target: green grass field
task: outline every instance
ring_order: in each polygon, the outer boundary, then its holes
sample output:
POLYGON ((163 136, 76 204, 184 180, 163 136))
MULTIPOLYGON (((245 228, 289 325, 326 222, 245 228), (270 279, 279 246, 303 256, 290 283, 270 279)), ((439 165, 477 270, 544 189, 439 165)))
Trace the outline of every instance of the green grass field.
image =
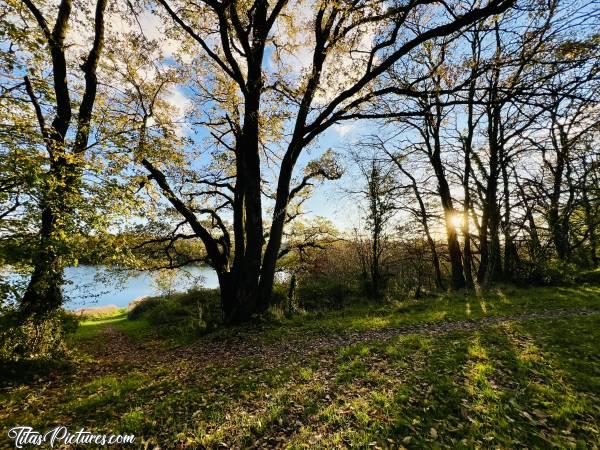
POLYGON ((222 329, 192 341, 189 336, 160 336, 144 320, 130 321, 123 314, 83 323, 69 342, 73 350, 69 366, 50 371, 28 383, 14 383, 0 392, 1 439, 6 439, 7 429, 19 423, 43 430, 59 425, 102 432, 123 432, 136 435, 137 446, 149 448, 259 447, 312 448, 598 448, 600 444, 600 287, 515 289, 507 286, 484 295, 449 295, 376 306, 358 305, 343 310, 307 314, 251 327, 222 329))

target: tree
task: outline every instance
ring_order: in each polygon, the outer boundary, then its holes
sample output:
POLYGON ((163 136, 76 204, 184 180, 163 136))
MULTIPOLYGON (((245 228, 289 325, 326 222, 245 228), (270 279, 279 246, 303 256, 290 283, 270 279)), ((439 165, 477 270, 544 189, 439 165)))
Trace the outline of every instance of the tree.
POLYGON ((389 225, 397 209, 395 204, 397 188, 396 179, 393 168, 373 155, 367 159, 357 154, 353 155, 357 163, 364 181, 364 186, 358 191, 353 192, 362 197, 366 204, 363 220, 368 234, 367 246, 362 240, 360 235, 355 237, 359 244, 358 250, 364 266, 368 271, 369 281, 369 293, 372 298, 377 300, 381 299, 387 276, 385 263, 386 253, 389 249, 389 225))
MULTIPOLYGON (((443 123, 447 121, 451 111, 442 97, 452 92, 453 86, 447 87, 452 82, 446 56, 449 49, 449 43, 442 39, 426 43, 420 55, 415 56, 419 65, 418 74, 413 81, 407 82, 404 68, 391 70, 392 89, 411 89, 418 109, 422 114, 422 118, 402 117, 396 120, 399 128, 398 134, 414 131, 416 135, 407 146, 412 151, 423 156, 433 171, 437 183, 436 192, 442 208, 445 224, 445 231, 451 268, 451 289, 460 289, 465 287, 462 257, 456 224, 456 219, 461 214, 454 206, 455 201, 452 195, 443 150, 444 144, 443 123)), ((396 158, 395 164, 399 164, 396 158)))
MULTIPOLYGON (((25 21, 33 20, 37 28, 35 35, 43 44, 32 59, 33 67, 27 67, 18 88, 26 93, 29 104, 35 113, 39 136, 37 141, 45 150, 43 178, 39 191, 39 232, 32 259, 33 271, 29 284, 21 301, 20 309, 24 317, 43 315, 60 307, 63 300, 62 292, 64 257, 68 252, 65 239, 75 218, 74 211, 81 194, 81 182, 97 90, 97 69, 104 45, 104 16, 108 0, 96 1, 93 23, 93 43, 79 68, 84 80, 84 85, 77 114, 73 114, 73 93, 70 85, 75 83, 66 55, 66 40, 72 12, 72 0, 62 0, 58 6, 54 20, 49 24, 47 7, 40 8, 31 0, 9 1, 10 12, 25 21), (48 63, 52 74, 50 85, 46 86, 46 80, 34 75, 38 62, 36 58, 48 63), (75 133, 69 132, 72 122, 76 123, 75 133), (53 116, 51 123, 47 118, 48 114, 53 116), (46 52, 46 58, 42 58, 42 52, 46 52)), ((11 46, 27 40, 15 32, 10 35, 14 38, 11 46)))
POLYGON ((415 176, 405 168, 401 160, 401 155, 391 153, 383 146, 384 150, 404 176, 409 179, 409 185, 417 202, 418 208, 411 206, 409 207, 405 206, 404 209, 408 209, 421 225, 431 254, 432 264, 434 270, 435 284, 436 288, 442 290, 444 286, 442 279, 442 274, 440 265, 440 261, 435 241, 432 234, 429 223, 430 215, 427 210, 425 202, 415 176))
MULTIPOLYGON (((214 187, 230 196, 227 206, 232 215, 233 237, 228 234, 223 219, 220 237, 214 237, 201 223, 192 209, 179 197, 156 162, 145 160, 144 164, 171 204, 182 216, 205 246, 210 264, 218 273, 224 312, 228 322, 246 321, 253 313, 262 311, 269 305, 274 276, 291 194, 294 190, 290 182, 302 151, 334 124, 346 120, 381 117, 376 113, 369 113, 368 105, 389 91, 377 89, 377 83, 387 69, 424 43, 438 36, 448 36, 486 17, 506 10, 513 2, 508 0, 492 0, 481 6, 467 6, 462 3, 435 6, 422 0, 401 4, 386 4, 371 1, 334 3, 324 2, 314 4, 314 16, 309 21, 311 33, 307 37, 310 47, 310 65, 300 77, 287 77, 290 67, 271 73, 265 62, 267 49, 281 56, 292 46, 280 32, 275 32, 275 24, 283 29, 294 20, 283 20, 300 10, 296 5, 280 0, 271 6, 264 0, 251 3, 206 1, 199 4, 186 1, 157 0, 164 12, 182 32, 202 49, 204 60, 214 76, 208 80, 215 92, 227 92, 220 98, 211 97, 212 109, 221 108, 217 116, 204 123, 217 130, 216 139, 226 150, 232 167, 225 180, 212 181, 214 187), (268 233, 264 233, 261 156, 268 139, 265 115, 274 101, 285 106, 278 119, 291 129, 273 182, 276 186, 273 212, 268 233), (407 25, 424 10, 438 18, 433 25, 415 30, 407 25), (352 73, 342 80, 335 69, 336 65, 343 64, 344 58, 349 58, 352 73), (358 53, 345 49, 354 47, 371 34, 375 37, 358 53)), ((218 222, 219 212, 207 212, 218 222)))

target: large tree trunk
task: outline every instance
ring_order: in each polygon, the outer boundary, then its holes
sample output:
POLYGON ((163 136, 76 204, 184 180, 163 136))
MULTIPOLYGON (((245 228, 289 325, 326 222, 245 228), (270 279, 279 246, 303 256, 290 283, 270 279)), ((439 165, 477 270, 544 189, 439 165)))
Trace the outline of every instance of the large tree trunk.
POLYGON ((240 144, 243 170, 244 211, 245 215, 245 253, 239 270, 237 270, 238 294, 239 300, 246 303, 244 310, 256 312, 267 308, 268 304, 259 298, 258 286, 260 277, 263 245, 264 239, 262 217, 260 157, 259 156, 259 116, 260 94, 260 80, 255 81, 256 89, 248 93, 246 100, 243 133, 240 144))
POLYGON ((50 206, 45 206, 42 212, 41 227, 38 248, 33 260, 34 269, 25 293, 20 305, 20 310, 24 317, 36 316, 40 317, 49 312, 60 308, 63 302, 62 288, 63 280, 63 269, 60 256, 55 250, 54 236, 56 225, 56 217, 50 206))
POLYGON ((245 285, 245 279, 236 279, 236 274, 231 272, 227 272, 218 274, 223 320, 225 324, 238 324, 246 322, 259 312, 256 301, 256 288, 251 286, 245 285))
MULTIPOLYGON (((65 227, 74 209, 73 201, 79 192, 79 185, 80 173, 75 165, 68 163, 64 151, 65 142, 62 138, 60 132, 66 133, 67 124, 63 124, 59 129, 48 136, 46 145, 50 156, 50 166, 45 179, 44 189, 42 193, 40 227, 38 241, 32 257, 33 271, 28 285, 20 304, 20 311, 23 318, 31 316, 41 317, 58 309, 62 306, 63 300, 62 288, 64 276, 63 256, 65 243, 59 239, 58 232, 65 227)), ((58 126, 62 123, 55 119, 54 126, 58 126)), ((70 112, 62 115, 70 117, 70 112)))
MULTIPOLYGON (((38 243, 32 259, 33 267, 32 275, 20 305, 20 309, 24 317, 31 315, 42 316, 60 308, 63 303, 64 261, 66 243, 58 236, 59 232, 64 232, 77 206, 75 202, 80 195, 81 170, 79 166, 67 162, 66 156, 54 157, 51 163, 41 208, 41 222, 38 243)), ((52 154, 56 154, 64 142, 52 143, 54 149, 52 154)))

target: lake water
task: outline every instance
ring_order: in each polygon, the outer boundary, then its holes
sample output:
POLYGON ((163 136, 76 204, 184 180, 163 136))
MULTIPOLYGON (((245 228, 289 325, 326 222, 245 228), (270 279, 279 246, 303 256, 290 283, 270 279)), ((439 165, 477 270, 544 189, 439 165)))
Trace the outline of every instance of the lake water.
POLYGON ((162 271, 160 276, 156 273, 125 271, 112 271, 107 268, 99 266, 79 266, 65 268, 65 279, 67 283, 64 288, 64 292, 66 299, 65 308, 72 310, 84 308, 112 305, 119 307, 124 307, 137 298, 164 294, 168 291, 173 292, 184 292, 193 287, 199 287, 214 288, 218 287, 217 275, 211 268, 199 266, 191 266, 171 271, 162 271))

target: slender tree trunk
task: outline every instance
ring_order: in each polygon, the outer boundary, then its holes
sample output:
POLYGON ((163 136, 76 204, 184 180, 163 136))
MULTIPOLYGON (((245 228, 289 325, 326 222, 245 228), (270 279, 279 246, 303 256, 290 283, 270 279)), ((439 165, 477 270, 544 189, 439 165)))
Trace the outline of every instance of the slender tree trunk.
POLYGON ((455 290, 465 288, 465 280, 463 272, 462 255, 454 220, 456 215, 456 210, 454 209, 450 191, 443 169, 443 165, 439 156, 439 152, 433 152, 432 161, 438 182, 438 191, 444 212, 449 255, 451 266, 451 287, 455 290))
POLYGON ((484 205, 484 208, 482 214, 481 226, 479 232, 480 260, 480 261, 477 273, 477 279, 479 284, 484 283, 488 265, 489 261, 489 253, 488 230, 488 221, 487 205, 484 205))
MULTIPOLYGON (((471 241, 469 219, 470 201, 469 194, 465 194, 465 205, 463 209, 464 220, 462 230, 464 237, 463 259, 465 280, 465 286, 470 289, 474 288, 473 271, 473 260, 471 248, 471 241)), ((468 190, 468 180, 467 182, 466 190, 468 190)))
POLYGON ((441 144, 439 132, 439 127, 441 126, 442 114, 441 108, 438 103, 436 107, 436 114, 435 118, 429 118, 429 123, 428 127, 431 131, 433 139, 433 148, 429 145, 429 158, 435 172, 438 183, 438 192, 444 212, 449 255, 451 267, 451 288, 455 290, 465 288, 465 280, 463 271, 462 256, 457 232, 454 223, 456 212, 454 208, 449 185, 446 177, 443 163, 441 159, 441 144))
POLYGON ((561 208, 561 199, 564 180, 565 176, 565 172, 569 170, 568 164, 569 152, 569 142, 558 117, 556 111, 552 110, 552 142, 556 155, 556 162, 552 172, 553 177, 548 214, 548 223, 557 255, 560 260, 566 260, 569 256, 569 240, 568 236, 569 232, 568 208, 561 208), (558 137, 555 133, 558 128, 558 137))
POLYGON ((439 257, 437 252, 436 245, 429 232, 427 229, 426 234, 428 244, 430 248, 432 260, 432 264, 434 269, 435 279, 434 277, 436 289, 443 290, 444 288, 441 271, 439 257))
POLYGON ((479 36, 477 30, 473 36, 471 47, 473 62, 472 60, 471 80, 469 86, 467 109, 467 134, 463 141, 464 157, 464 170, 463 187, 464 197, 462 230, 464 242, 463 259, 465 282, 466 287, 470 289, 474 288, 473 271, 473 261, 471 249, 471 242, 469 213, 471 209, 471 198, 470 185, 472 144, 474 133, 474 106, 477 78, 476 73, 479 63, 479 36))
POLYGON ((525 218, 527 222, 530 239, 528 243, 529 252, 529 256, 532 262, 537 263, 541 253, 541 244, 533 212, 533 207, 530 205, 528 197, 522 184, 519 180, 518 176, 515 171, 514 175, 514 179, 518 188, 522 203, 525 210, 525 218))
POLYGON ((454 290, 465 288, 465 281, 463 273, 462 258, 458 236, 454 223, 454 219, 455 213, 453 209, 445 209, 446 223, 446 229, 448 242, 449 254, 451 266, 451 285, 454 290))
POLYGON ((288 306, 288 310, 291 312, 297 309, 297 305, 296 294, 298 283, 297 276, 294 271, 291 276, 290 281, 287 297, 288 306))
POLYGON ((269 239, 264 253, 260 283, 260 296, 267 305, 269 303, 273 287, 277 258, 281 245, 286 216, 289 197, 291 177, 295 161, 291 157, 290 152, 288 152, 283 159, 278 182, 277 193, 274 212, 270 230, 269 239))
POLYGON ((568 250, 567 240, 563 233, 563 227, 561 226, 560 213, 560 197, 562 185, 562 179, 563 167, 562 158, 559 157, 554 176, 553 186, 553 190, 550 201, 550 207, 548 213, 548 223, 557 255, 559 259, 564 260, 567 258, 568 250))
POLYGON ((473 261, 471 249, 471 242, 469 218, 469 213, 471 206, 469 183, 470 163, 470 150, 469 153, 465 153, 465 176, 463 185, 464 193, 463 220, 462 231, 464 238, 463 261, 464 267, 463 267, 465 279, 465 286, 470 289, 474 288, 473 272, 472 274, 473 261))
POLYGON ((500 213, 498 210, 496 194, 492 195, 492 196, 492 201, 489 206, 492 210, 490 216, 489 224, 490 232, 490 241, 489 256, 486 274, 486 283, 493 283, 502 280, 502 263, 500 237, 500 213))
POLYGON ((505 281, 510 281, 513 277, 516 264, 516 250, 512 239, 511 228, 511 213, 509 181, 507 166, 507 162, 503 160, 502 170, 504 201, 504 222, 503 226, 504 238, 504 262, 503 273, 505 281))
POLYGON ((589 183, 590 170, 589 170, 586 158, 584 156, 583 161, 584 177, 582 191, 582 201, 584 209, 584 215, 590 247, 589 251, 590 253, 590 262, 593 268, 597 267, 600 261, 599 260, 597 252, 598 247, 597 226, 598 225, 597 220, 592 210, 592 203, 589 196, 589 192, 590 188, 589 183))
POLYGON ((429 226, 428 219, 427 210, 419 189, 415 178, 409 171, 405 170, 400 160, 389 152, 388 155, 396 165, 411 181, 411 186, 417 200, 419 207, 417 216, 423 227, 430 250, 435 276, 435 287, 440 290, 444 289, 439 257, 435 242, 432 237, 429 226))
POLYGON ((372 239, 371 252, 371 290, 372 298, 376 300, 380 300, 381 291, 381 277, 379 255, 379 241, 380 237, 377 233, 373 233, 372 239))
POLYGON ((587 193, 584 193, 584 198, 585 218, 588 235, 588 238, 590 246, 589 250, 590 254, 590 261, 593 268, 598 267, 600 261, 598 255, 598 246, 597 227, 597 223, 595 218, 591 211, 591 207, 589 199, 587 193))
POLYGON ((287 214, 290 192, 290 183, 294 168, 302 149, 306 143, 304 139, 305 127, 311 104, 320 79, 322 66, 325 60, 324 41, 318 44, 318 50, 315 54, 311 75, 307 83, 307 87, 301 102, 296 120, 292 139, 282 160, 277 185, 275 205, 268 241, 266 246, 262 263, 262 270, 259 287, 260 295, 263 302, 268 305, 271 297, 278 254, 281 246, 283 231, 287 214))
POLYGON ((483 282, 486 284, 493 283, 501 280, 502 276, 500 234, 500 213, 497 193, 500 168, 500 154, 501 150, 499 141, 500 111, 500 105, 496 104, 495 93, 495 87, 492 91, 493 98, 491 102, 492 106, 488 110, 488 133, 490 153, 489 168, 486 191, 486 198, 485 202, 486 212, 487 226, 489 234, 489 244, 483 282))

